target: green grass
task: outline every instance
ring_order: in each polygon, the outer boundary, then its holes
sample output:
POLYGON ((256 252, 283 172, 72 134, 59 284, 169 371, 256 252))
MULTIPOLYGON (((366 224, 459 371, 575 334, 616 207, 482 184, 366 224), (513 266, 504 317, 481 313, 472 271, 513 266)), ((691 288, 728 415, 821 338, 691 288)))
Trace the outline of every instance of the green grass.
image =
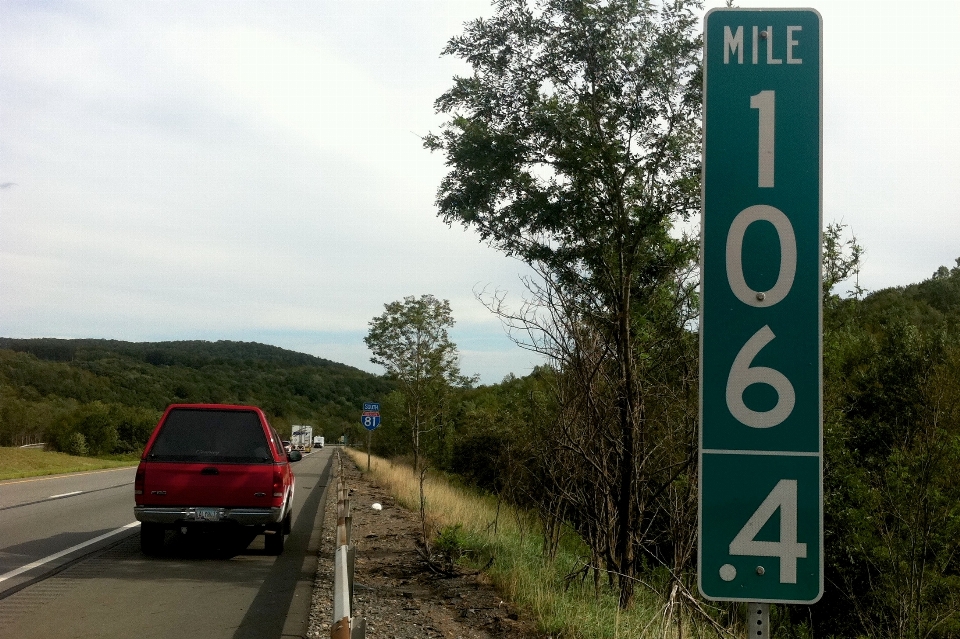
MULTIPOLYGON (((462 545, 461 560, 470 569, 480 569, 493 555, 494 561, 486 573, 500 593, 536 619, 539 630, 554 637, 584 639, 635 639, 683 636, 716 636, 710 629, 691 627, 686 618, 679 633, 675 617, 668 621, 665 598, 654 587, 664 584, 638 584, 634 605, 627 611, 619 610, 617 588, 607 588, 604 574, 599 595, 595 592, 592 573, 585 579, 564 579, 580 570, 589 559, 589 550, 571 530, 563 536, 556 558, 551 561, 545 558, 540 524, 532 514, 518 511, 487 496, 451 484, 429 475, 425 484, 427 534, 446 547, 453 543, 462 545)), ((418 482, 409 467, 372 456, 370 474, 380 484, 386 486, 400 504, 414 511, 419 511, 418 482)), ((366 455, 350 449, 345 449, 362 472, 366 472, 366 455)))
POLYGON ((50 452, 34 449, 0 447, 0 480, 96 470, 137 465, 139 456, 119 456, 115 455, 105 458, 79 457, 57 452, 50 452))

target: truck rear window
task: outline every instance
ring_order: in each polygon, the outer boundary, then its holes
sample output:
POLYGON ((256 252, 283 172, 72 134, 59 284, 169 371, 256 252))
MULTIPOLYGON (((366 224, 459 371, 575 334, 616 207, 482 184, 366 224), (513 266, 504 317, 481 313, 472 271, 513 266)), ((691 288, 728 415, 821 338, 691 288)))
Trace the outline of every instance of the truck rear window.
POLYGON ((272 458, 260 420, 256 413, 247 411, 192 409, 174 409, 168 414, 148 455, 149 459, 161 461, 249 463, 272 462, 272 458))

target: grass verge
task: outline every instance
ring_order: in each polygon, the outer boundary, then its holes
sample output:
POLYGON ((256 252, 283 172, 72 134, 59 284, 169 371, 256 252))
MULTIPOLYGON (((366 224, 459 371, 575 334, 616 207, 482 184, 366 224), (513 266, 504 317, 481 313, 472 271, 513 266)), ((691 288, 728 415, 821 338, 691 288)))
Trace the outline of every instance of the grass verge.
POLYGON ((74 456, 58 452, 51 452, 34 449, 0 447, 0 480, 78 472, 129 466, 136 466, 140 457, 111 456, 105 459, 74 456))
MULTIPOLYGON (((704 634, 684 625, 681 633, 674 623, 666 622, 664 599, 653 589, 639 584, 633 608, 625 611, 618 609, 616 589, 602 587, 598 597, 595 592, 592 579, 566 579, 581 570, 590 552, 572 532, 565 534, 555 560, 545 559, 540 525, 532 514, 516 510, 487 496, 451 484, 429 475, 425 482, 427 534, 442 535, 444 544, 449 544, 451 534, 462 547, 462 560, 476 570, 492 556, 496 559, 486 572, 502 594, 534 616, 541 631, 552 636, 582 639, 606 639, 687 636, 704 634)), ((380 484, 386 487, 402 506, 419 511, 419 484, 410 467, 371 456, 371 476, 380 484)), ((345 449, 359 469, 366 474, 366 455, 351 449, 345 449)))

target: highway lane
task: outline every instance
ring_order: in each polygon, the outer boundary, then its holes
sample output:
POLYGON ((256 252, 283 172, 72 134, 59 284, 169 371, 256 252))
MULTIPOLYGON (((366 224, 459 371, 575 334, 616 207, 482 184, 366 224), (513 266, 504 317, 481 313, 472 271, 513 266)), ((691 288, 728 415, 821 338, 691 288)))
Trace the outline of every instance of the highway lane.
POLYGON ((132 485, 136 469, 136 465, 124 468, 113 468, 60 475, 52 475, 41 477, 29 477, 25 479, 8 479, 0 482, 0 511, 16 506, 48 500, 52 497, 60 497, 76 491, 91 492, 128 484, 132 485))
MULTIPOLYGON (((71 563, 52 576, 42 577, 51 567, 42 567, 8 581, 20 580, 18 592, 3 594, 8 582, 0 582, 0 637, 259 637, 302 636, 306 629, 327 480, 331 464, 331 448, 326 448, 295 464, 296 482, 293 531, 280 558, 264 554, 262 535, 247 546, 221 547, 212 542, 178 535, 169 538, 164 552, 159 557, 145 557, 139 552, 137 527, 122 532, 93 547, 78 552, 82 558, 64 557, 71 563)), ((132 522, 132 485, 111 488, 109 480, 85 478, 67 487, 99 485, 99 491, 57 498, 57 494, 72 493, 57 482, 54 493, 35 485, 19 488, 17 497, 6 496, 7 485, 0 485, 5 510, 0 510, 0 554, 4 562, 1 572, 37 556, 41 549, 62 548, 132 522), (53 506, 78 513, 97 512, 100 516, 76 522, 57 516, 53 506), (43 529, 57 520, 69 523, 58 528, 43 529), (7 543, 5 533, 18 535, 16 543, 7 543), (32 532, 17 532, 13 519, 32 532)), ((127 478, 118 471, 117 482, 127 478)))
MULTIPOLYGON (((10 576, 11 572, 136 522, 132 514, 135 467, 103 471, 0 482, 0 596, 91 551, 118 540, 111 538, 61 557, 21 574, 10 576)), ((135 534, 137 530, 129 529, 117 535, 135 534)))
POLYGON ((36 502, 49 500, 54 497, 60 498, 76 491, 91 492, 123 485, 133 485, 136 465, 130 467, 48 476, 0 481, 0 511, 36 502))

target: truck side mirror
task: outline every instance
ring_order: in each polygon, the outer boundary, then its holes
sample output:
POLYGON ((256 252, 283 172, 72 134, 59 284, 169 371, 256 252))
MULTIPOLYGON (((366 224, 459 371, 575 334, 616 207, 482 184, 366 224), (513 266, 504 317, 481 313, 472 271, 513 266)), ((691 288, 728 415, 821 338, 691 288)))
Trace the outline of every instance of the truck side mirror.
POLYGON ((295 450, 287 453, 287 459, 291 462, 297 462, 302 460, 302 452, 295 450))

